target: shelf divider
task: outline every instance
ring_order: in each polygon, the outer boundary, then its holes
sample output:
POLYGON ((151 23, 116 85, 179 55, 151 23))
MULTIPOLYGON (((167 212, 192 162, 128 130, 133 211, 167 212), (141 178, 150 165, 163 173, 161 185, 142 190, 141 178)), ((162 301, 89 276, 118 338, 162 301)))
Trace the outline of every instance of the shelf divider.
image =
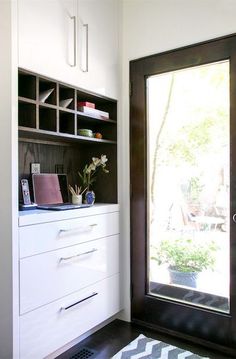
POLYGON ((113 144, 113 145, 117 144, 117 141, 102 139, 100 139, 88 137, 58 132, 39 129, 29 128, 30 127, 19 126, 18 130, 19 130, 20 137, 22 137, 22 135, 27 135, 31 138, 33 139, 38 137, 47 139, 49 138, 53 140, 54 138, 58 141, 64 141, 73 143, 74 142, 94 143, 109 144, 113 144))
POLYGON ((59 128, 60 126, 59 121, 60 123, 59 115, 60 117, 59 110, 59 84, 57 81, 56 86, 56 103, 57 107, 56 114, 56 130, 59 134, 59 128))

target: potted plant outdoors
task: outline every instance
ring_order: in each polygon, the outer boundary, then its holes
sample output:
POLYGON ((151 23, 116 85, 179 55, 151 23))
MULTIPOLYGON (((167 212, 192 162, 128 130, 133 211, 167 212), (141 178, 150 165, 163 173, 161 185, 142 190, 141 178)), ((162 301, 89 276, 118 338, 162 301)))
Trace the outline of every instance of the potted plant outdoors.
POLYGON ((199 241, 187 238, 179 238, 172 240, 162 240, 156 250, 156 255, 151 258, 156 260, 160 266, 162 264, 167 264, 170 276, 170 283, 175 284, 196 288, 196 282, 198 274, 204 270, 209 269, 214 270, 215 260, 216 260, 215 255, 218 248, 213 241, 207 242, 199 242, 199 241))
POLYGON ((82 182, 83 192, 86 191, 85 196, 85 202, 88 204, 93 204, 95 200, 95 195, 93 191, 91 191, 91 187, 94 182, 96 181, 96 177, 95 175, 98 171, 100 167, 104 173, 109 173, 109 172, 106 168, 106 163, 108 160, 106 156, 107 155, 101 155, 101 157, 100 158, 94 157, 92 158, 92 162, 88 165, 86 164, 82 172, 78 172, 80 178, 82 182))

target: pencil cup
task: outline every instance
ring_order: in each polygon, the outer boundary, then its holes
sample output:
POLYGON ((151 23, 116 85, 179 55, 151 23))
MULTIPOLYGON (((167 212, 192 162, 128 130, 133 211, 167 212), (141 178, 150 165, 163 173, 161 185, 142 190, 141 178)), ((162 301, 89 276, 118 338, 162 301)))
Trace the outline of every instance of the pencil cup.
POLYGON ((78 205, 82 204, 82 195, 72 195, 72 204, 74 204, 78 205))

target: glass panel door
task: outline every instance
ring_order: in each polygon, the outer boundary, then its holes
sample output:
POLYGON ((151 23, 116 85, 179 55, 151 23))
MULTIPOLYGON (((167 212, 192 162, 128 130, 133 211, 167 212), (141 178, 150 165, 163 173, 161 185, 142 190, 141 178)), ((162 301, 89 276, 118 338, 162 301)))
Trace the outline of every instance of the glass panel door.
POLYGON ((148 219, 147 223, 148 281, 148 293, 153 296, 174 300, 222 312, 229 313, 229 267, 229 193, 230 189, 229 174, 230 143, 229 120, 229 60, 165 73, 148 77, 146 81, 147 92, 147 199, 148 219))

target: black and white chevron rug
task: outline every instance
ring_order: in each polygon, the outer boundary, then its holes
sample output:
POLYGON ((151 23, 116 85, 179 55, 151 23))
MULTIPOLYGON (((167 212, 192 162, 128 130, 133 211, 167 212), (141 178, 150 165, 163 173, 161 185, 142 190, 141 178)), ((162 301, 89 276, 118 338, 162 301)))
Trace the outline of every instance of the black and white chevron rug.
POLYGON ((210 358, 203 357, 186 350, 182 349, 154 339, 148 338, 141 334, 133 341, 116 354, 112 359, 208 359, 210 358))

